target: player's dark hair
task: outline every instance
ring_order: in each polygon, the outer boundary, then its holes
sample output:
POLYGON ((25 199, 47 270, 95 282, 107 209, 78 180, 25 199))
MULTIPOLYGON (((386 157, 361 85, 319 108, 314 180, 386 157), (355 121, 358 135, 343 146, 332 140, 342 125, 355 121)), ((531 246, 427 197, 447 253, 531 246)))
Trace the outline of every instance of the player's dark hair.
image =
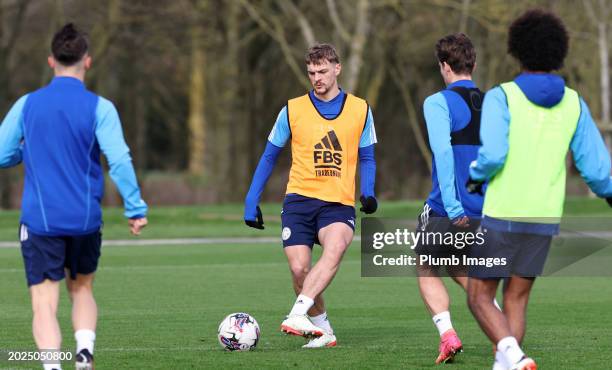
POLYGON ((51 43, 51 51, 53 56, 56 61, 65 66, 70 66, 75 64, 80 61, 87 52, 89 47, 88 42, 87 35, 79 30, 73 23, 68 23, 55 33, 51 43))
POLYGON ((322 61, 326 60, 332 63, 341 63, 337 52, 333 45, 325 43, 319 43, 310 47, 307 52, 305 56, 305 62, 307 65, 314 64, 316 65, 321 64, 322 61))
POLYGON ((438 41, 435 46, 435 53, 437 58, 440 63, 446 62, 455 74, 471 74, 474 69, 476 61, 476 51, 469 37, 463 33, 456 33, 445 36, 438 41))
POLYGON ((532 9, 525 12, 511 24, 509 28, 508 47, 508 52, 520 62, 522 68, 529 71, 537 71, 548 72, 559 69, 563 66, 563 62, 568 52, 569 44, 569 36, 566 28, 560 18, 552 12, 540 9, 532 9))

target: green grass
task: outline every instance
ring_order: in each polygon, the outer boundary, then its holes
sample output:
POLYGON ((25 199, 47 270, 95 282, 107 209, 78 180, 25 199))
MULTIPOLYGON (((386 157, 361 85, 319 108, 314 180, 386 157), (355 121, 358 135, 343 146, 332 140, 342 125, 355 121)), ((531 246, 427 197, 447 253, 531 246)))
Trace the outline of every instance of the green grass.
MULTIPOLYGON (((266 229, 262 231, 246 227, 242 221, 243 217, 243 204, 232 204, 182 207, 152 207, 149 214, 149 224, 140 238, 183 238, 206 237, 235 237, 278 236, 280 232, 280 213, 282 205, 278 203, 266 203, 261 205, 266 229)), ((565 211, 566 215, 612 216, 612 211, 602 199, 577 198, 569 198, 566 202, 565 211)), ((402 201, 398 202, 381 202, 379 209, 375 215, 381 217, 405 218, 411 220, 415 220, 423 205, 423 201, 402 201)), ((103 231, 105 240, 130 238, 126 220, 122 214, 122 209, 116 208, 105 208, 104 213, 104 227, 103 231)), ((16 241, 19 223, 19 211, 12 210, 0 212, 0 241, 16 241)))
MULTIPOLYGON (((359 247, 357 243, 352 244, 337 277, 326 293, 330 319, 338 336, 339 346, 331 349, 308 351, 299 348, 304 342, 299 338, 283 336, 278 331, 280 322, 294 301, 289 274, 280 243, 140 247, 105 247, 96 280, 96 297, 99 304, 100 316, 96 345, 96 364, 98 369, 135 369, 265 368, 398 368, 433 369, 439 337, 421 301, 414 278, 360 278, 359 247), (246 311, 256 317, 263 331, 258 350, 248 353, 225 353, 216 342, 216 329, 223 316, 236 311, 246 311)), ((528 313, 529 326, 524 348, 545 369, 608 369, 612 337, 607 320, 612 302, 612 278, 540 278, 535 285, 528 313)), ((16 247, 0 250, 0 349, 34 349, 31 333, 31 315, 20 252, 16 247)), ((260 235, 241 225, 239 206, 217 206, 162 209, 153 210, 147 237, 206 236, 239 236, 260 235)), ((452 315, 455 327, 464 341, 465 351, 454 364, 445 367, 456 369, 490 369, 493 360, 491 346, 476 324, 465 304, 465 294, 454 285, 448 284, 452 300, 452 315)), ((69 303, 63 291, 59 315, 66 349, 73 350, 69 303)), ((123 238, 128 237, 118 210, 106 211, 107 218, 106 237, 123 238)), ((413 217, 418 210, 419 202, 383 204, 385 216, 413 217)), ((10 363, 0 360, 0 368, 41 368, 38 363, 10 363)), ((607 211, 606 207, 587 200, 585 207, 590 214, 607 211)), ((1 236, 16 221, 4 214, 0 219, 1 236)), ((270 221, 267 235, 278 235, 278 223, 270 221)), ((581 201, 570 200, 568 208, 579 214, 581 201)), ((265 205, 264 212, 272 216, 279 205, 265 205)))

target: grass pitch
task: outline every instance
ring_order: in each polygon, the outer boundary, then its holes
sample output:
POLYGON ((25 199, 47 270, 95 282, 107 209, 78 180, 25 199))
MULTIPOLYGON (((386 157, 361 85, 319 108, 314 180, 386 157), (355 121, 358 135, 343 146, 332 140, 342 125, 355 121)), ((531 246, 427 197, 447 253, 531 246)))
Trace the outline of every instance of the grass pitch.
MULTIPOLYGON (((415 278, 360 278, 359 243, 353 243, 335 280, 325 294, 330 319, 338 338, 338 348, 303 351, 301 338, 282 335, 278 327, 294 301, 288 268, 279 243, 149 246, 116 246, 104 248, 96 283, 96 293, 100 316, 95 352, 97 369, 136 369, 267 368, 434 368, 438 339, 437 332, 421 301, 415 278), (258 319, 262 332, 258 349, 248 353, 226 353, 216 341, 217 326, 224 316, 235 311, 246 311, 258 319)), ((592 278, 541 278, 536 282, 529 307, 527 336, 523 347, 530 356, 534 357, 542 369, 608 369, 612 338, 609 323, 612 300, 612 279, 592 278)), ((182 237, 275 235, 279 233, 278 221, 270 216, 265 233, 254 233, 241 224, 239 206, 159 209, 151 213, 148 237, 182 237)), ((0 256, 0 349, 34 350, 31 328, 31 312, 19 248, 1 248, 0 256)), ((464 343, 464 353, 458 356, 456 363, 444 367, 454 369, 489 369, 493 363, 492 347, 473 319, 465 303, 465 295, 458 287, 447 281, 452 301, 451 311, 454 324, 464 343)), ((64 291, 59 311, 64 338, 63 349, 74 350, 74 342, 70 324, 69 302, 64 291)), ((119 211, 110 210, 105 229, 105 238, 128 238, 119 211)), ((608 210, 605 204, 570 200, 569 213, 602 214, 608 210)), ((394 203, 382 208, 384 216, 416 215, 419 203, 394 203)), ((11 218, 5 214, 0 219, 0 239, 13 241, 15 233, 16 216, 11 218)), ((41 368, 37 362, 11 362, 1 359, 0 368, 41 368)), ((263 214, 273 215, 275 205, 267 205, 263 214)), ((71 368, 73 364, 65 363, 63 368, 71 368)))

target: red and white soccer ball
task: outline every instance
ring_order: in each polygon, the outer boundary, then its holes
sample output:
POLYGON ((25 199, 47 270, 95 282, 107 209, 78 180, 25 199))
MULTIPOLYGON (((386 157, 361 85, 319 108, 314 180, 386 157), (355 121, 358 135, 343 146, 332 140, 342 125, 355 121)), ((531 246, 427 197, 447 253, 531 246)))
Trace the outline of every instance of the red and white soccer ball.
POLYGON ((219 342, 223 348, 229 351, 248 351, 256 348, 260 334, 259 326, 255 318, 246 313, 232 313, 226 317, 220 324, 218 330, 218 338, 219 342))

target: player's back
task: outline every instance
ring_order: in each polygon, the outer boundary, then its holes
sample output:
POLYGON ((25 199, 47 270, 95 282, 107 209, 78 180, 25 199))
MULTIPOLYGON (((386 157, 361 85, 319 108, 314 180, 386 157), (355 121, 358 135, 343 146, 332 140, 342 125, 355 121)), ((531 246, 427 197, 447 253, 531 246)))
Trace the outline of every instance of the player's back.
MULTIPOLYGON (((471 80, 461 80, 450 85, 445 89, 427 98, 425 105, 445 105, 447 110, 444 114, 450 121, 450 141, 453 157, 453 164, 452 169, 454 176, 454 192, 467 216, 480 216, 482 212, 483 196, 468 193, 464 185, 469 177, 469 164, 476 159, 481 144, 479 136, 480 126, 480 112, 484 95, 471 80)), ((439 171, 449 171, 450 168, 439 168, 434 160, 432 171, 432 189, 428 197, 427 202, 437 214, 447 216, 442 198, 442 191, 440 185, 439 176, 444 176, 444 172, 440 175, 439 171)), ((439 127, 439 122, 430 122, 427 129, 439 127)), ((430 136, 439 134, 434 131, 430 136)))
POLYGON ((96 138, 96 110, 99 100, 98 96, 88 91, 80 80, 70 77, 55 77, 49 85, 29 94, 23 108, 23 159, 26 170, 25 184, 22 205, 22 223, 26 224, 33 232, 46 235, 72 235, 89 233, 100 227, 101 212, 99 204, 103 194, 104 181, 100 164, 100 150, 96 138))

